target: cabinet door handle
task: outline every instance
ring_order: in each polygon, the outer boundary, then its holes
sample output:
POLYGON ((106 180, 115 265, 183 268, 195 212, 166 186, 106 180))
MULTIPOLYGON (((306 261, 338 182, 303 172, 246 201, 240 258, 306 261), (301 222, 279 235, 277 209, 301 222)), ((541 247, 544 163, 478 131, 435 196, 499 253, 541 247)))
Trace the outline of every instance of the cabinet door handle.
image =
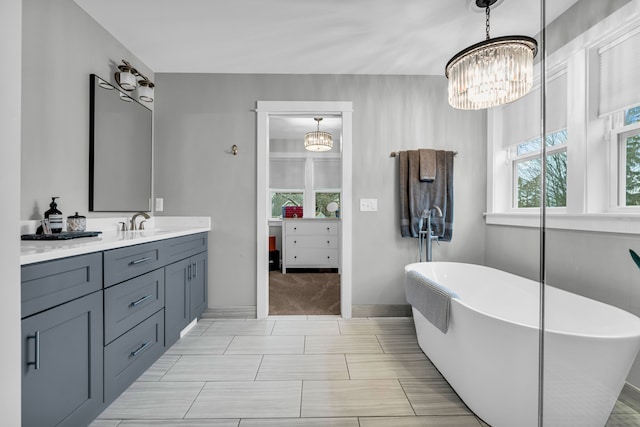
POLYGON ((297 244, 297 240, 293 240, 295 241, 292 243, 297 244))
POLYGON ((135 265, 152 260, 154 258, 150 256, 148 257, 147 257, 136 260, 130 262, 129 265, 135 265))
POLYGON ((138 349, 132 352, 131 353, 131 357, 135 357, 142 352, 148 347, 150 346, 152 342, 150 341, 148 341, 140 346, 138 349))
POLYGON ((130 303, 129 307, 134 307, 138 305, 152 297, 151 293, 135 301, 130 303))
POLYGON ((41 369, 40 368, 40 331, 36 331, 34 336, 28 336, 27 339, 34 339, 35 341, 34 361, 32 362, 27 362, 27 366, 29 366, 33 365, 35 370, 41 369))
POLYGON ((187 268, 187 280, 189 280, 190 281, 192 277, 192 273, 191 268, 192 270, 192 266, 190 263, 187 268))
POLYGON ((193 279, 197 278, 197 263, 193 263, 193 279))
POLYGON ((327 241, 327 245, 330 245, 330 241, 327 241))

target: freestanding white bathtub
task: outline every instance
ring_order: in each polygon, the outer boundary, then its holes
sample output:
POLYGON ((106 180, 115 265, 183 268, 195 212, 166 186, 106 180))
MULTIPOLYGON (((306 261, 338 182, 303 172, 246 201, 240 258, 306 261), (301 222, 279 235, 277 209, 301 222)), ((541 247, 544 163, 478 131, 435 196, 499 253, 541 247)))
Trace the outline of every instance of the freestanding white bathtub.
MULTIPOLYGON (((419 345, 470 409, 493 427, 534 427, 538 425, 539 329, 539 283, 492 268, 471 264, 440 262, 407 264, 404 272, 416 271, 423 277, 458 294, 450 302, 448 329, 446 334, 429 322, 414 306, 413 313, 419 345)), ((606 423, 640 347, 640 318, 618 308, 548 286, 545 295, 545 313, 543 403, 543 425, 550 427, 560 426, 601 427, 606 423)))

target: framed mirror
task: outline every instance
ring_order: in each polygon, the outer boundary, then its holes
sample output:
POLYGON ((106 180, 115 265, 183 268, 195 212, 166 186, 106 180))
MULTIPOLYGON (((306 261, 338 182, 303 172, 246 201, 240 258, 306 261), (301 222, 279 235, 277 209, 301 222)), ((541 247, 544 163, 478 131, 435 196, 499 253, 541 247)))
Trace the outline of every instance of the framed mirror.
POLYGON ((89 181, 89 211, 98 212, 134 212, 151 210, 152 166, 152 111, 134 99, 131 94, 121 91, 105 80, 92 73, 90 80, 90 138, 89 181))

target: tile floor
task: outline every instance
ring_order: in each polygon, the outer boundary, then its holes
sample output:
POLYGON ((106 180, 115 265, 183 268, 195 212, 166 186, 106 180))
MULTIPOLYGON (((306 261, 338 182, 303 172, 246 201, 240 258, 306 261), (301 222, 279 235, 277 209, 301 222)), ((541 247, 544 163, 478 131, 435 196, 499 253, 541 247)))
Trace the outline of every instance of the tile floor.
MULTIPOLYGON (((172 347, 93 422, 91 427, 175 426, 180 427, 401 427, 426 426, 473 427, 486 426, 462 402, 418 347, 412 318, 378 318, 345 320, 338 317, 280 316, 264 320, 223 320, 203 319, 184 337, 172 347)), ((607 427, 640 425, 640 417, 631 405, 620 400, 607 427)))

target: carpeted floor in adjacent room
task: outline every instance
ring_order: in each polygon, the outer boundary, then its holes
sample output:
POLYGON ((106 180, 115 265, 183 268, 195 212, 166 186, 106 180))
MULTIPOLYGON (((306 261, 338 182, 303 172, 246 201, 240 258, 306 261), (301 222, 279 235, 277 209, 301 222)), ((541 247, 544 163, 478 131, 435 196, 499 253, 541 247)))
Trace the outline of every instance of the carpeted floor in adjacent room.
POLYGON ((283 275, 280 271, 270 271, 269 276, 269 315, 340 315, 340 274, 331 272, 294 272, 290 271, 283 275))

